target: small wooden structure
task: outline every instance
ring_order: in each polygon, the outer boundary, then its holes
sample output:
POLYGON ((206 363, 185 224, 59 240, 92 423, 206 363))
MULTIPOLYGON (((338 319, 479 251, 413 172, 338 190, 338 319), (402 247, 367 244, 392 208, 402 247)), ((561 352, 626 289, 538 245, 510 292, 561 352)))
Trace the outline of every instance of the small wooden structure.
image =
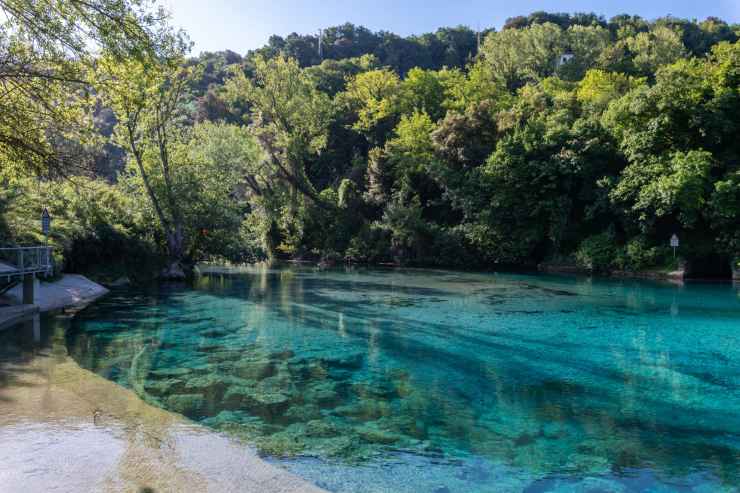
POLYGON ((34 304, 34 281, 36 276, 50 276, 53 271, 51 247, 43 246, 34 246, 32 247, 18 247, 0 248, 0 294, 18 283, 23 281, 23 304, 34 304))

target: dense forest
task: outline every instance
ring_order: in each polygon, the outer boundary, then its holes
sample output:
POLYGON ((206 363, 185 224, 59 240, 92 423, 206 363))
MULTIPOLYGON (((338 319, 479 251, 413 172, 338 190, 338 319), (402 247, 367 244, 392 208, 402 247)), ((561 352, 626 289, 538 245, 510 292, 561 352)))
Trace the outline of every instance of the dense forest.
POLYGON ((189 39, 168 25, 166 15, 143 0, 0 0, 8 21, 0 29, 0 244, 39 243, 38 217, 45 206, 53 217, 52 239, 60 268, 85 272, 117 266, 130 274, 158 272, 176 278, 200 260, 244 262, 275 258, 469 268, 534 267, 542 263, 573 265, 594 272, 670 269, 677 266, 667 242, 674 233, 681 238, 680 258, 698 275, 726 275, 740 257, 740 27, 715 18, 697 21, 666 17, 650 21, 625 14, 608 20, 595 14, 533 13, 479 33, 462 26, 406 38, 349 24, 327 28, 319 36, 272 36, 266 46, 242 55, 232 50, 189 57, 189 39))

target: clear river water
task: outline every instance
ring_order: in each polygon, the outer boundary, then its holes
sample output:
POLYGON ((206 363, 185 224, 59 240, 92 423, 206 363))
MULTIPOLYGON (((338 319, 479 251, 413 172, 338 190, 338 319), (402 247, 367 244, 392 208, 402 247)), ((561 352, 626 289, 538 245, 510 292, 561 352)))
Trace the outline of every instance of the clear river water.
POLYGON ((66 334, 67 351, 81 366, 134 391, 148 402, 254 444, 266 458, 332 492, 502 492, 735 491, 740 482, 740 296, 737 285, 689 283, 684 285, 548 276, 417 270, 255 268, 202 275, 192 287, 167 286, 147 291, 123 287, 76 316, 66 334))

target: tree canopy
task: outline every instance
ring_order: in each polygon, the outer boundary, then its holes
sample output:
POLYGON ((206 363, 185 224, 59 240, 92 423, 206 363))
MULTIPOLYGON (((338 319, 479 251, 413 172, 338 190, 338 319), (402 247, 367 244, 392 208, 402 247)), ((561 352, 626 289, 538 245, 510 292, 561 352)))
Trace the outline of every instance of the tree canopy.
POLYGON ((7 189, 0 198, 5 215, 0 231, 15 240, 28 236, 19 218, 22 190, 35 197, 60 180, 72 179, 109 197, 90 223, 69 228, 60 242, 69 260, 95 237, 139 236, 138 246, 181 266, 203 259, 255 260, 266 256, 450 266, 485 267, 567 261, 591 270, 636 269, 672 266, 666 243, 673 233, 685 238, 682 254, 688 261, 712 258, 727 266, 740 256, 740 148, 737 140, 740 109, 740 28, 713 17, 699 22, 667 17, 650 21, 627 14, 608 19, 592 14, 537 13, 509 19, 500 31, 455 27, 406 38, 349 24, 328 28, 320 35, 272 36, 266 46, 243 55, 227 50, 188 58, 188 39, 168 26, 166 16, 145 0, 36 2, 0 1, 9 20, 0 33, 2 95, 0 99, 0 177, 7 189), (108 222, 113 233, 103 235, 100 224, 108 222))

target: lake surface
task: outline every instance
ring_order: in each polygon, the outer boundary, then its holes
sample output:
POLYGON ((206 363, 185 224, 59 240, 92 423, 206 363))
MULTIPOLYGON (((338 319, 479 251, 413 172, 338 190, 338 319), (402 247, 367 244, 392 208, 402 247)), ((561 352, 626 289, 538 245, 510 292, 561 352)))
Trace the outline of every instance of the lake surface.
POLYGON ((210 274, 198 279, 194 288, 169 286, 150 291, 120 289, 79 315, 65 334, 68 352, 81 366, 129 388, 149 402, 255 444, 263 455, 332 492, 648 491, 735 491, 740 482, 740 296, 733 284, 666 284, 543 276, 462 273, 443 271, 272 269, 256 267, 236 273, 210 274))

